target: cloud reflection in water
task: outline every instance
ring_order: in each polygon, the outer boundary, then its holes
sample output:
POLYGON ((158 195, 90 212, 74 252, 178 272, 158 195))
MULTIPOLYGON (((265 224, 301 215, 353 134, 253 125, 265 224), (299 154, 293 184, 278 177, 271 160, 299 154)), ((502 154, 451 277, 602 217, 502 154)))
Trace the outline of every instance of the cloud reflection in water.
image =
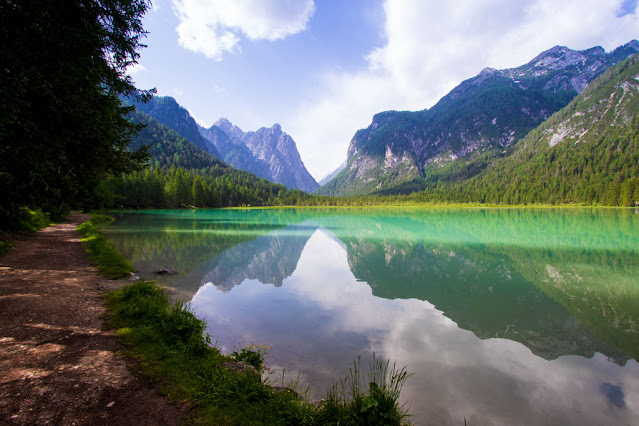
POLYGON ((416 424, 462 424, 465 417, 470 424, 633 424, 639 422, 639 365, 633 359, 622 367, 608 361, 605 356, 598 354, 589 359, 577 356, 565 356, 549 361, 535 355, 522 344, 504 339, 479 339, 471 332, 460 328, 428 302, 415 299, 386 299, 375 297, 369 285, 356 279, 349 266, 345 248, 322 228, 313 233, 303 249, 295 270, 278 288, 248 278, 225 294, 213 285, 202 286, 191 302, 198 314, 208 321, 209 331, 227 352, 242 341, 268 343, 273 347, 268 363, 276 372, 283 367, 294 377, 299 370, 302 384, 312 384, 312 398, 321 398, 333 381, 346 375, 354 357, 374 352, 407 367, 414 375, 408 381, 402 395, 409 404, 416 424), (619 399, 620 388, 625 399, 619 399))

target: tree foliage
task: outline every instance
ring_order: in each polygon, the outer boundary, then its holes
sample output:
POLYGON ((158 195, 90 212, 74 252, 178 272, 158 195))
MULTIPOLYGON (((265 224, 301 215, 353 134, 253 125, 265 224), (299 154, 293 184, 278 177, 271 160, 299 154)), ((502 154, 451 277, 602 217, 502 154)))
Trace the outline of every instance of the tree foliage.
POLYGON ((144 33, 141 20, 149 5, 146 0, 71 0, 60 2, 45 0, 17 1, 0 0, 0 55, 3 59, 0 68, 0 225, 10 225, 18 207, 24 205, 58 213, 68 205, 82 203, 107 173, 126 171, 138 167, 146 159, 144 150, 133 152, 127 149, 132 134, 140 128, 124 116, 129 110, 120 103, 119 95, 146 98, 150 93, 136 89, 126 71, 138 58, 144 33))

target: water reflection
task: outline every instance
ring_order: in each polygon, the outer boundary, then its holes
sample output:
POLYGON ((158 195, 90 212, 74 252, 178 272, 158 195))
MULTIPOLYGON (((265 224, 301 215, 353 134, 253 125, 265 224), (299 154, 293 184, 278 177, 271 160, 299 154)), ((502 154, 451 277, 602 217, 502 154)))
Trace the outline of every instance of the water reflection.
POLYGON ((311 384, 315 397, 320 397, 335 378, 345 375, 355 356, 375 352, 415 371, 403 395, 420 415, 418 423, 461 424, 465 416, 472 424, 631 424, 639 420, 639 368, 635 359, 639 358, 639 268, 637 252, 639 245, 639 218, 631 212, 603 210, 541 211, 523 210, 274 210, 179 212, 122 215, 122 220, 109 230, 109 239, 143 271, 168 267, 180 273, 167 279, 183 299, 191 299, 198 313, 208 319, 210 331, 227 350, 243 341, 269 343, 273 348, 269 364, 276 371, 301 372, 301 382, 311 384))
POLYGON ((618 390, 625 389, 624 395, 639 395, 639 365, 632 360, 623 367, 610 363, 604 356, 598 355, 590 359, 576 356, 564 356, 552 361, 543 360, 518 343, 504 339, 479 340, 473 333, 462 329, 427 302, 414 299, 385 299, 374 296, 370 287, 352 274, 344 249, 324 231, 317 230, 304 248, 294 273, 283 281, 281 288, 266 286, 255 280, 246 280, 227 294, 220 293, 212 283, 200 289, 192 301, 198 312, 207 318, 210 330, 221 342, 266 341, 273 345, 270 361, 275 369, 286 367, 288 371, 302 370, 302 381, 312 384, 317 398, 336 376, 344 375, 356 354, 374 352, 408 366, 415 375, 408 381, 403 396, 412 406, 411 412, 420 415, 416 423, 460 424, 465 416, 472 424, 590 424, 628 421, 637 418, 637 400, 622 405, 611 403, 620 399, 618 390))

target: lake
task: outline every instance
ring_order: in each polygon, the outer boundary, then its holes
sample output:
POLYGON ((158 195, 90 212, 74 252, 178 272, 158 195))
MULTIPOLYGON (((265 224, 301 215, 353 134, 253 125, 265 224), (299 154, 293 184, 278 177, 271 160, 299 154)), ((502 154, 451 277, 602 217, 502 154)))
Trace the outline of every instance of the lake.
POLYGON ((450 209, 394 208, 326 209, 164 210, 112 213, 119 221, 102 229, 115 248, 132 261, 140 277, 156 279, 173 290, 175 298, 189 302, 198 316, 206 320, 215 345, 228 353, 243 344, 268 344, 271 348, 267 362, 273 381, 296 382, 298 391, 310 386, 310 399, 322 398, 335 381, 345 376, 358 354, 368 360, 372 353, 406 367, 412 373, 401 394, 417 424, 494 425, 639 424, 639 213, 629 209, 450 209), (159 276, 153 272, 165 267, 178 274, 159 276))

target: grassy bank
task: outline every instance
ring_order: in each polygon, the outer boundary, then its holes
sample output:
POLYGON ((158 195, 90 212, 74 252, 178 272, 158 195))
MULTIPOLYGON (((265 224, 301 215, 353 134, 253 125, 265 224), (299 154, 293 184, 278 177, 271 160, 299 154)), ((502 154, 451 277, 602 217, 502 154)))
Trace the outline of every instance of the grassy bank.
POLYGON ((109 279, 115 279, 128 277, 133 270, 132 264, 117 253, 99 231, 100 227, 115 220, 109 216, 96 214, 88 221, 82 224, 77 228, 82 238, 81 240, 84 248, 87 253, 90 260, 99 270, 102 275, 109 279))
MULTIPOLYGON (((138 282, 107 295, 107 306, 110 313, 107 325, 117 330, 127 349, 127 354, 137 362, 144 374, 159 382, 162 391, 173 401, 187 403, 193 407, 186 422, 196 424, 221 424, 232 425, 265 424, 271 425, 302 424, 314 425, 337 424, 397 425, 407 423, 407 416, 398 404, 399 392, 408 375, 404 369, 397 370, 387 362, 376 360, 372 363, 368 377, 363 374, 357 361, 352 369, 350 376, 338 383, 321 403, 312 404, 290 390, 272 387, 261 379, 265 352, 258 347, 247 347, 233 354, 237 360, 243 360, 254 367, 236 371, 238 364, 232 357, 211 346, 211 339, 206 332, 206 324, 195 316, 182 304, 172 304, 166 292, 153 283, 138 282)), ((112 219, 97 215, 78 228, 85 238, 85 247, 100 270, 111 270, 116 257, 122 259, 99 233, 99 226, 112 219)))
MULTIPOLYGON (((210 345, 210 338, 205 332, 205 323, 197 318, 182 304, 171 305, 165 292, 153 283, 139 282, 108 294, 107 305, 111 313, 109 326, 116 328, 128 349, 128 354, 138 361, 144 373, 161 383, 162 389, 171 400, 186 402, 195 407, 188 422, 198 424, 227 424, 231 425, 262 424, 274 425, 299 424, 401 424, 406 422, 406 416, 398 405, 399 392, 407 376, 405 370, 398 370, 379 360, 373 363, 367 380, 357 362, 351 371, 351 375, 329 392, 326 400, 315 405, 303 400, 295 392, 271 387, 254 370, 234 371, 223 364, 235 361, 210 345)), ((263 354, 257 347, 241 351, 257 369, 262 368, 263 354)))

